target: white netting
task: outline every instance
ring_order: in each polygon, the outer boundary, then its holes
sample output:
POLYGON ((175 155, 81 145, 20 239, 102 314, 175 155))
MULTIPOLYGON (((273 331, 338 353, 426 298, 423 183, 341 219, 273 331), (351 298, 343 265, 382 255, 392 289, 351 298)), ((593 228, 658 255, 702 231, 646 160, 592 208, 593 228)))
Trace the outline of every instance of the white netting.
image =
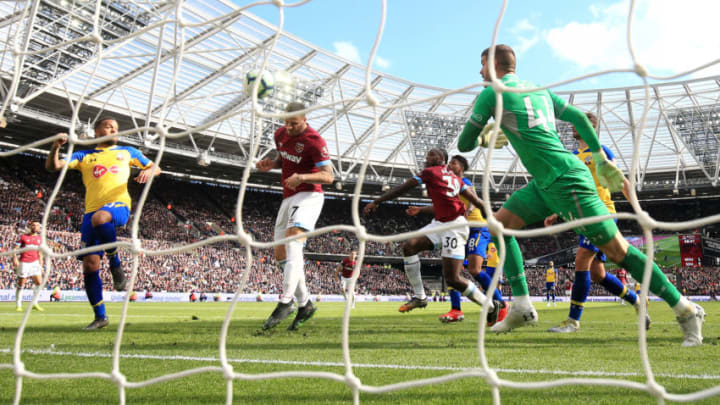
MULTIPOLYGON (((167 141, 191 138, 194 133, 209 131, 222 138, 219 128, 228 124, 230 133, 243 134, 247 139, 244 169, 236 209, 236 218, 243 218, 243 201, 254 160, 267 152, 267 133, 262 129, 269 121, 284 118, 253 98, 250 103, 232 103, 233 97, 243 97, 224 89, 228 82, 199 81, 199 93, 189 97, 180 83, 188 73, 184 64, 193 65, 203 52, 185 51, 214 34, 223 33, 227 49, 247 47, 230 27, 241 19, 244 10, 257 5, 275 5, 279 13, 279 27, 253 50, 256 68, 267 69, 277 60, 276 48, 283 48, 283 54, 298 56, 294 69, 301 69, 305 55, 314 55, 312 50, 294 48, 281 37, 285 8, 300 6, 308 1, 286 4, 281 0, 254 3, 242 8, 219 2, 206 19, 189 1, 117 3, 126 7, 119 10, 120 17, 128 17, 134 7, 144 13, 139 28, 116 36, 106 35, 116 21, 108 21, 108 3, 69 1, 23 2, 3 5, 6 17, 2 20, 6 47, 0 66, 3 72, 13 72, 4 91, 0 116, 7 117, 39 96, 63 97, 70 102, 72 109, 67 154, 77 147, 95 144, 104 139, 81 139, 80 112, 89 107, 98 117, 106 106, 117 105, 117 100, 124 100, 125 112, 136 126, 119 134, 157 147, 158 153, 155 162, 161 166, 167 141), (48 3, 72 4, 83 18, 64 22, 78 28, 55 44, 37 49, 31 40, 48 3), (44 62, 69 47, 88 53, 85 61, 64 73, 29 86, 24 81, 30 76, 37 78, 44 62), (214 114, 201 120, 190 120, 198 112, 176 102, 189 98, 195 104, 209 103, 208 111, 214 114), (139 85, 132 80, 145 76, 145 104, 129 98, 125 90, 139 85), (114 59, 118 61, 110 74, 104 62, 114 59), (142 38, 131 50, 127 48, 130 40, 142 38), (168 131, 181 124, 187 124, 184 131, 168 131)), ((114 244, 133 255, 130 290, 136 281, 139 255, 170 255, 217 242, 236 241, 245 247, 246 272, 223 322, 219 346, 219 365, 196 368, 143 381, 128 381, 120 368, 120 351, 128 311, 129 295, 125 300, 114 344, 112 370, 108 372, 40 374, 25 369, 22 359, 22 340, 30 314, 29 307, 20 324, 14 346, 12 364, 0 364, 0 368, 11 369, 16 376, 15 404, 21 401, 23 379, 64 379, 101 378, 113 381, 119 388, 121 405, 125 403, 127 390, 202 373, 221 373, 227 381, 226 403, 233 403, 233 381, 296 377, 322 378, 345 383, 353 392, 354 402, 359 403, 359 392, 380 393, 445 382, 472 376, 483 378, 492 388, 494 403, 501 403, 500 388, 539 389, 566 385, 615 386, 648 392, 658 400, 691 401, 720 394, 720 386, 687 394, 671 394, 656 382, 648 357, 644 322, 638 322, 639 344, 647 382, 643 383, 619 379, 597 378, 573 378, 525 383, 501 379, 488 362, 485 350, 485 307, 480 318, 477 343, 482 367, 438 377, 378 386, 365 385, 355 374, 349 348, 350 302, 346 304, 342 325, 342 343, 345 373, 294 371, 250 375, 235 371, 226 354, 226 338, 232 315, 252 264, 251 247, 268 248, 288 240, 265 243, 255 241, 238 220, 236 233, 206 239, 194 244, 166 250, 147 250, 141 246, 138 231, 143 206, 153 183, 151 178, 135 205, 137 214, 131 223, 131 241, 114 244)), ((407 101, 407 93, 393 98, 376 89, 378 80, 371 69, 385 24, 386 4, 384 0, 375 42, 363 75, 355 71, 355 97, 345 96, 342 87, 333 92, 328 103, 309 108, 309 114, 331 106, 332 113, 313 117, 329 119, 356 109, 362 113, 356 118, 369 124, 353 150, 362 157, 352 200, 353 226, 333 226, 315 230, 310 237, 336 230, 354 232, 360 242, 358 268, 362 265, 367 241, 386 242, 404 240, 421 234, 416 232, 387 236, 369 235, 361 224, 358 214, 360 195, 375 148, 396 148, 400 138, 394 138, 397 128, 378 129, 389 113, 416 105, 439 105, 454 95, 462 95, 479 84, 448 92, 429 92, 427 97, 407 101)), ((644 109, 641 121, 632 130, 640 134, 645 125, 651 97, 647 78, 666 80, 685 75, 719 62, 715 61, 671 77, 659 77, 649 74, 634 54, 631 28, 634 2, 630 2, 628 17, 627 41, 635 67, 594 73, 555 84, 550 87, 612 72, 635 72, 645 84, 644 109)), ((641 210, 633 190, 630 197, 635 214, 621 213, 609 217, 636 220, 643 228, 649 256, 653 257, 652 229, 680 230, 720 221, 720 215, 682 223, 657 222, 641 210)), ((526 237, 544 235, 603 220, 607 217, 579 220, 543 229, 523 231, 507 230, 491 216, 487 224, 493 233, 526 237)), ((64 166, 49 199, 43 220, 41 252, 48 258, 68 256, 56 253, 48 246, 46 222, 68 170, 64 166)), ((477 155, 485 160, 482 191, 486 212, 490 212, 491 160, 496 151, 491 148, 477 155)), ((629 166, 631 183, 636 184, 642 136, 633 136, 633 160, 629 166)), ((57 137, 50 137, 0 153, 4 158, 50 143, 57 137)), ((210 60, 206 62, 228 72, 247 61, 210 60)), ((500 268, 493 277, 490 290, 497 286, 505 255, 504 241, 500 238, 500 268)), ((642 295, 647 296, 651 271, 649 260, 644 277, 642 295)), ((250 20, 249 24, 259 37, 271 29, 250 20)), ((491 84, 497 92, 518 90, 505 88, 495 77, 491 84)), ((494 44, 507 5, 505 1, 495 29, 494 44)), ((44 284, 53 270, 52 261, 47 259, 44 284)), ((341 65, 328 69, 344 73, 355 68, 341 65)), ((74 255, 99 250, 93 247, 70 252, 74 255)), ((641 299, 640 320, 646 312, 645 299, 641 299)), ((325 79, 306 75, 307 82, 319 82, 325 79)), ((334 135, 339 155, 338 124, 334 135)), ((498 103, 496 116, 501 117, 502 103, 498 103)), ((467 111, 458 106, 450 106, 460 112, 467 111)), ((350 288, 354 290, 357 270, 350 288)), ((472 100, 468 95, 465 109, 472 100)))

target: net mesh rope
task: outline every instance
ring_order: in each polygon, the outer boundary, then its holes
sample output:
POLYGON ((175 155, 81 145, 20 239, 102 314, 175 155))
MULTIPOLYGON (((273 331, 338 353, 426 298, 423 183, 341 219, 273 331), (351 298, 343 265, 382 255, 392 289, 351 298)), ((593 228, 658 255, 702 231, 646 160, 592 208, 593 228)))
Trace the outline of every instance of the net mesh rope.
MULTIPOLYGON (((628 388, 649 393, 661 404, 664 400, 692 401, 720 394, 720 386, 685 394, 668 393, 655 379, 648 355, 644 322, 638 321, 638 341, 646 381, 642 383, 628 380, 607 378, 569 378, 532 382, 518 382, 500 378, 487 359, 485 343, 487 306, 483 308, 478 323, 477 346, 481 367, 436 377, 378 386, 366 385, 355 375, 349 345, 350 301, 346 302, 342 323, 342 344, 345 373, 299 371, 247 374, 238 371, 229 363, 226 351, 226 339, 234 310, 245 287, 253 260, 251 248, 269 248, 299 237, 265 243, 253 240, 239 219, 235 233, 208 238, 192 244, 164 250, 149 250, 142 247, 137 233, 143 207, 153 182, 152 178, 147 182, 136 204, 136 215, 132 218, 130 242, 121 242, 56 254, 48 245, 46 225, 51 208, 68 171, 66 165, 61 172, 44 211, 41 252, 47 258, 56 258, 86 253, 115 246, 132 254, 132 268, 129 285, 131 291, 136 279, 140 254, 153 256, 174 254, 215 243, 237 240, 245 249, 245 267, 242 278, 222 325, 219 343, 219 365, 194 368, 142 381, 128 381, 120 367, 120 353, 128 311, 129 293, 125 299, 112 352, 112 369, 108 372, 40 374, 26 369, 22 360, 22 340, 30 315, 30 305, 22 318, 12 350, 13 364, 0 364, 0 369, 11 369, 16 377, 15 404, 21 403, 23 379, 74 379, 97 378, 113 381, 119 391, 119 404, 126 403, 126 390, 205 373, 221 373, 226 381, 226 403, 233 403, 233 385, 234 381, 302 377, 327 379, 345 384, 352 390, 354 404, 360 403, 360 393, 384 393, 471 377, 484 379, 491 388, 494 403, 501 403, 501 388, 528 389, 544 389, 566 385, 609 386, 628 388)), ((184 55, 184 29, 227 23, 247 9, 261 4, 274 4, 279 12, 278 28, 267 49, 268 54, 272 52, 283 26, 285 8, 300 6, 309 1, 284 4, 282 0, 255 3, 202 23, 190 23, 183 18, 184 1, 169 2, 173 7, 166 17, 125 38, 112 40, 103 39, 99 29, 101 4, 99 0, 94 5, 92 32, 86 36, 72 39, 42 50, 28 50, 30 32, 38 12, 39 1, 23 3, 21 21, 26 21, 25 31, 18 30, 14 36, 12 54, 15 73, 0 110, 0 116, 4 116, 13 103, 22 105, 25 101, 17 93, 25 57, 82 41, 90 41, 95 44, 97 57, 94 70, 80 98, 71 103, 73 114, 68 143, 68 157, 76 147, 97 144, 105 139, 81 139, 77 133, 78 111, 86 103, 87 87, 95 76, 103 53, 104 46, 127 40, 155 27, 171 24, 177 34, 173 40, 180 43, 171 77, 171 89, 176 82, 184 55)), ((374 44, 365 71, 365 91, 362 98, 335 100, 324 107, 351 102, 364 102, 372 109, 374 117, 373 133, 366 142, 365 157, 360 169, 352 200, 352 225, 334 225, 318 229, 303 236, 316 236, 336 230, 354 232, 359 240, 358 261, 349 290, 354 291, 365 253, 366 241, 395 242, 422 235, 420 231, 384 236, 368 234, 359 219, 359 199, 369 161, 369 154, 378 138, 379 111, 411 105, 404 100, 392 105, 382 105, 373 94, 371 70, 385 25, 386 1, 381 1, 382 13, 374 44)), ((544 229, 526 230, 507 230, 490 215, 486 226, 497 236, 533 237, 563 231, 609 218, 634 219, 642 226, 649 258, 653 259, 653 229, 680 230, 702 226, 720 220, 720 215, 679 223, 657 222, 639 207, 635 188, 638 160, 639 136, 634 136, 634 150, 630 176, 630 201, 635 213, 623 213, 572 221, 544 229)), ((634 1, 631 1, 627 22, 627 42, 634 65, 634 69, 620 69, 597 72, 543 87, 547 88, 613 72, 635 72, 645 84, 645 99, 643 115, 636 131, 643 131, 649 107, 650 94, 647 79, 668 80, 683 76, 719 62, 714 61, 678 75, 662 77, 650 75, 637 58, 633 47, 632 32, 634 1)), ((183 132, 171 133, 166 130, 171 123, 160 120, 153 126, 148 125, 119 133, 120 136, 143 132, 149 137, 159 141, 160 147, 155 163, 161 166, 166 140, 181 138, 218 124, 238 111, 224 114, 202 125, 183 132)), ((489 178, 492 174, 490 164, 497 135, 494 130, 487 153, 482 188, 485 212, 490 212, 489 178)), ((236 218, 243 218, 243 201, 253 164, 248 163, 244 169, 236 207, 236 218)), ((251 114, 253 126, 259 117, 281 119, 283 115, 264 112, 254 96, 251 109, 240 112, 251 114)), ((643 321, 646 311, 646 299, 651 273, 649 260, 642 280, 641 307, 638 319, 643 321)), ((0 153, 1 157, 11 156, 54 141, 57 135, 0 153)), ((492 290, 497 286, 506 254, 504 239, 499 237, 500 262, 488 289, 492 290)), ((162 74, 160 64, 162 46, 158 44, 150 94, 152 102, 156 82, 162 74)), ((486 83, 495 89, 499 100, 503 91, 526 92, 536 89, 517 90, 504 87, 492 70, 492 82, 486 83)), ((251 156, 257 156, 262 129, 254 127, 251 156)), ((506 0, 496 21, 492 44, 494 44, 507 6, 506 0)), ((52 261, 47 259, 41 290, 53 270, 52 261)), ((425 102, 479 86, 475 84, 421 101, 425 102)), ((165 98, 158 116, 163 117, 170 100, 170 94, 165 98)), ((495 116, 502 117, 502 103, 498 101, 495 116)), ((437 231, 452 229, 452 225, 443 225, 437 231)), ((489 65, 493 67, 494 53, 490 52, 489 65)), ((267 57, 260 68, 267 69, 267 57)), ((157 41, 166 40, 161 33, 157 41)), ((32 304, 37 304, 37 293, 32 304)))

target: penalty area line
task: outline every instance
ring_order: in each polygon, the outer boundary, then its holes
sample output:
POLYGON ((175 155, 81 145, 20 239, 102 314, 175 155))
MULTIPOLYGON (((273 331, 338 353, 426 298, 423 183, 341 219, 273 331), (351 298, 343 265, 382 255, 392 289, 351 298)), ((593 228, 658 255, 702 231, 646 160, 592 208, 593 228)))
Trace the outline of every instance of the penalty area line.
MULTIPOLYGON (((494 368, 497 373, 524 374, 536 374, 574 376, 615 377, 644 377, 646 374, 635 372, 616 372, 585 370, 571 371, 567 370, 494 368)), ((344 363, 336 362, 253 359, 234 358, 236 359, 228 359, 228 363, 237 363, 281 365, 344 367, 344 363)), ((466 371, 472 368, 444 366, 425 366, 390 364, 372 364, 354 363, 353 368, 365 368, 415 370, 454 371, 452 372, 466 371)), ((127 359, 140 359, 170 361, 174 360, 179 361, 220 362, 219 358, 214 357, 153 355, 145 354, 120 354, 120 358, 127 359)), ((45 355, 68 356, 91 358, 112 358, 112 354, 108 353, 72 352, 59 351, 52 349, 39 350, 35 349, 23 349, 23 353, 35 355, 45 355)), ((703 380, 720 380, 720 375, 700 374, 678 374, 656 373, 654 377, 703 380)), ((8 348, 1 348, 0 353, 8 354, 13 351, 8 348)))

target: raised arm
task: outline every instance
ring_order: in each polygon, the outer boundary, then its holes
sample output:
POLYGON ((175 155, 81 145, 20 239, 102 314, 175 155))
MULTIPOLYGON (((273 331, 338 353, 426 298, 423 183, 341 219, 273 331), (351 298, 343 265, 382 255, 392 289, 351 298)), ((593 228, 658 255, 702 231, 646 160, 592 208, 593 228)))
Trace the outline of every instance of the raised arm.
POLYGON ((372 202, 365 206, 363 210, 363 214, 367 215, 375 211, 380 203, 387 201, 392 200, 406 193, 411 189, 415 187, 420 183, 414 178, 410 178, 403 184, 394 188, 383 194, 372 202))
POLYGON ((63 133, 59 133, 60 137, 53 142, 45 163, 45 167, 47 171, 53 172, 61 170, 65 162, 59 158, 59 150, 67 141, 67 134, 63 133))

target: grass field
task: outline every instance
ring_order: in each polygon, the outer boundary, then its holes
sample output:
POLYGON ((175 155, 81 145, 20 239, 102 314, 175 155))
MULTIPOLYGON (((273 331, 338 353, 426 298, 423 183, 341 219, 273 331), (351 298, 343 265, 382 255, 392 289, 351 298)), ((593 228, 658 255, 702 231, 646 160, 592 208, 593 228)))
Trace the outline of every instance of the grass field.
MULTIPOLYGON (((679 243, 677 235, 674 235, 654 242, 655 250, 655 261, 659 266, 664 267, 680 266, 681 262, 679 243)), ((608 261, 606 264, 606 269, 614 269, 618 267, 613 263, 608 261)), ((645 252, 645 244, 638 248, 645 252)))
MULTIPOLYGON (((487 335, 486 344, 490 367, 501 369, 500 378, 523 382, 579 377, 621 378, 643 383, 633 307, 610 303, 587 305, 579 334, 557 335, 544 332, 567 316, 568 304, 562 303, 555 307, 538 306, 540 321, 537 328, 524 328, 507 335, 487 335)), ((448 303, 430 303, 427 309, 399 315, 396 303, 359 303, 351 316, 350 345, 354 371, 364 384, 375 386, 440 376, 480 365, 476 343, 479 313, 478 308, 465 303, 466 321, 456 324, 441 324, 436 318, 448 309, 448 303)), ((217 366, 219 334, 228 303, 165 304, 161 303, 132 304, 122 346, 121 370, 132 383, 197 367, 217 366)), ((245 303, 238 305, 228 336, 227 351, 235 372, 254 374, 293 370, 321 371, 344 375, 341 334, 342 303, 320 303, 317 315, 296 332, 288 332, 289 319, 269 333, 258 332, 275 303, 245 303)), ((79 330, 91 320, 89 305, 81 303, 45 303, 46 312, 32 314, 24 336, 22 360, 27 370, 39 373, 111 372, 111 355, 122 305, 108 304, 111 326, 91 333, 79 330)), ((654 322, 648 336, 650 359, 658 381, 671 393, 687 393, 720 385, 720 327, 718 323, 719 303, 704 303, 708 316, 704 329, 705 345, 697 348, 680 348, 681 334, 670 309, 663 303, 650 303, 650 312, 654 322)), ((352 392, 344 383, 318 378, 285 378, 250 381, 234 381, 234 404, 352 404, 352 392)), ((586 386, 565 386, 542 390, 501 388, 501 398, 504 404, 633 404, 656 403, 646 392, 622 388, 586 386)), ((127 390, 127 402, 141 404, 225 404, 225 380, 220 372, 211 372, 127 390)), ((41 380, 24 378, 21 404, 118 404, 118 390, 112 382, 103 379, 41 380)), ((483 378, 466 378, 445 383, 382 394, 360 393, 362 404, 444 404, 491 403, 491 390, 483 378)), ((12 363, 12 346, 23 313, 16 313, 12 303, 1 303, 0 308, 0 364, 12 363)), ((16 379, 11 369, 0 368, 0 404, 12 403, 16 379)), ((720 404, 720 395, 696 403, 720 404)))

